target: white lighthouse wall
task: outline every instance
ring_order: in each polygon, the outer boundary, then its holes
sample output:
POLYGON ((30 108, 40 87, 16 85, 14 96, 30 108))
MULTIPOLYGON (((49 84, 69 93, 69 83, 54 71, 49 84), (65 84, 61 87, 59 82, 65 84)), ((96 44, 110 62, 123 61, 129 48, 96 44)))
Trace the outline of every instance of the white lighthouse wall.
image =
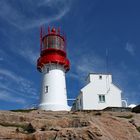
POLYGON ((65 68, 64 70, 63 66, 55 64, 48 64, 50 65, 45 65, 42 70, 43 74, 42 84, 42 88, 41 99, 39 107, 40 109, 56 111, 63 110, 69 110, 69 108, 67 104, 67 96, 66 89, 65 72, 65 68))
POLYGON ((99 110, 103 109, 107 107, 120 107, 122 106, 121 101, 121 90, 115 86, 112 82, 112 77, 111 75, 95 74, 90 74, 88 79, 89 83, 83 88, 82 87, 81 92, 77 98, 76 102, 78 102, 75 104, 79 106, 75 108, 78 108, 80 110, 99 110), (105 101, 103 102, 99 101, 99 95, 104 96, 105 96, 105 101))

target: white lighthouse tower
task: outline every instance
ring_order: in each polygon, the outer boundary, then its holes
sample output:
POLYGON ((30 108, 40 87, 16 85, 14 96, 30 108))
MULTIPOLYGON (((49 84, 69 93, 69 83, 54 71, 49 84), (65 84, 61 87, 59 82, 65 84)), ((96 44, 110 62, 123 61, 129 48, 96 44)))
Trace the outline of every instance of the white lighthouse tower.
POLYGON ((70 110, 70 109, 67 103, 67 93, 66 88, 65 73, 69 70, 70 66, 69 61, 67 58, 66 49, 66 44, 64 36, 61 36, 59 28, 56 32, 55 28, 52 28, 51 32, 49 27, 48 29, 48 33, 46 34, 42 34, 42 32, 44 33, 41 28, 41 39, 40 56, 38 60, 37 61, 37 68, 42 74, 42 88, 40 100, 39 109, 45 110, 58 111, 62 111, 60 110, 66 111, 70 110))

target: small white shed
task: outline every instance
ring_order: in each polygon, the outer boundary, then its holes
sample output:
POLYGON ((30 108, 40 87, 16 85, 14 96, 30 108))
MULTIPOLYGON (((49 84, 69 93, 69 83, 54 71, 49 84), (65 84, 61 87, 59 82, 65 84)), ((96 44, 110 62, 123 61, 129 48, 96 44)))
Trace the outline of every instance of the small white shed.
POLYGON ((104 74, 90 73, 87 78, 87 80, 88 84, 84 87, 81 89, 80 93, 74 103, 72 109, 77 110, 101 110, 107 107, 122 107, 121 94, 122 91, 116 86, 112 83, 112 75, 110 74, 104 74))

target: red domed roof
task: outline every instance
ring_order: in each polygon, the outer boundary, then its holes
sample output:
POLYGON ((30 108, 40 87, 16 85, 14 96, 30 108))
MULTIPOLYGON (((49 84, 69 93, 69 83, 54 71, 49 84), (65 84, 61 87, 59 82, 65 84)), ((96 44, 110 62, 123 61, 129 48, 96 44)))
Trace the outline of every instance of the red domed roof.
POLYGON ((56 29, 54 28, 52 28, 51 32, 54 33, 56 33, 56 29))

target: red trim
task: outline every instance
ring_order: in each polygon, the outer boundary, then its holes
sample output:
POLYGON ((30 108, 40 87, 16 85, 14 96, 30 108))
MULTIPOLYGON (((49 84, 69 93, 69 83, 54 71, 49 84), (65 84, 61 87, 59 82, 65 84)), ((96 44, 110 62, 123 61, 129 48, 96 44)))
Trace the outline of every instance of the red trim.
POLYGON ((45 38, 49 36, 58 36, 63 39, 64 43, 64 47, 66 48, 66 39, 64 35, 63 37, 60 33, 60 29, 59 28, 57 32, 55 29, 56 28, 52 28, 51 32, 49 26, 48 29, 48 34, 45 33, 43 27, 41 27, 40 34, 40 56, 38 60, 37 61, 37 68, 41 73, 41 70, 44 65, 45 64, 52 63, 59 64, 63 66, 64 66, 64 67, 67 72, 70 68, 70 63, 68 59, 67 58, 65 50, 58 49, 54 48, 45 48, 45 49, 42 47, 42 43, 44 39, 45 38))
POLYGON ((55 28, 51 28, 53 29, 51 31, 49 25, 48 28, 48 34, 45 33, 45 29, 42 28, 43 35, 42 40, 42 42, 44 38, 51 35, 59 36, 60 37, 65 41, 65 36, 62 36, 60 33, 60 28, 58 28, 57 32, 55 28))
POLYGON ((48 48, 43 50, 42 50, 40 54, 42 56, 53 53, 54 55, 56 53, 61 55, 65 57, 66 57, 66 52, 62 50, 53 48, 48 48))
POLYGON ((60 34, 50 33, 51 34, 46 34, 48 35, 43 36, 42 41, 43 41, 45 37, 52 36, 58 36, 64 40, 62 41, 65 41, 65 37, 61 36, 60 34))
POLYGON ((46 64, 53 63, 62 65, 62 67, 63 65, 65 69, 67 72, 70 68, 70 63, 68 59, 67 60, 66 55, 61 55, 60 53, 52 52, 50 53, 48 53, 39 57, 39 59, 37 61, 37 68, 40 72, 41 70, 45 63, 46 64))
POLYGON ((67 72, 70 68, 70 64, 69 60, 65 57, 62 56, 58 54, 48 54, 50 55, 45 55, 41 57, 37 60, 37 67, 39 70, 40 72, 41 70, 41 69, 44 65, 45 64, 53 63, 63 65, 67 72))

